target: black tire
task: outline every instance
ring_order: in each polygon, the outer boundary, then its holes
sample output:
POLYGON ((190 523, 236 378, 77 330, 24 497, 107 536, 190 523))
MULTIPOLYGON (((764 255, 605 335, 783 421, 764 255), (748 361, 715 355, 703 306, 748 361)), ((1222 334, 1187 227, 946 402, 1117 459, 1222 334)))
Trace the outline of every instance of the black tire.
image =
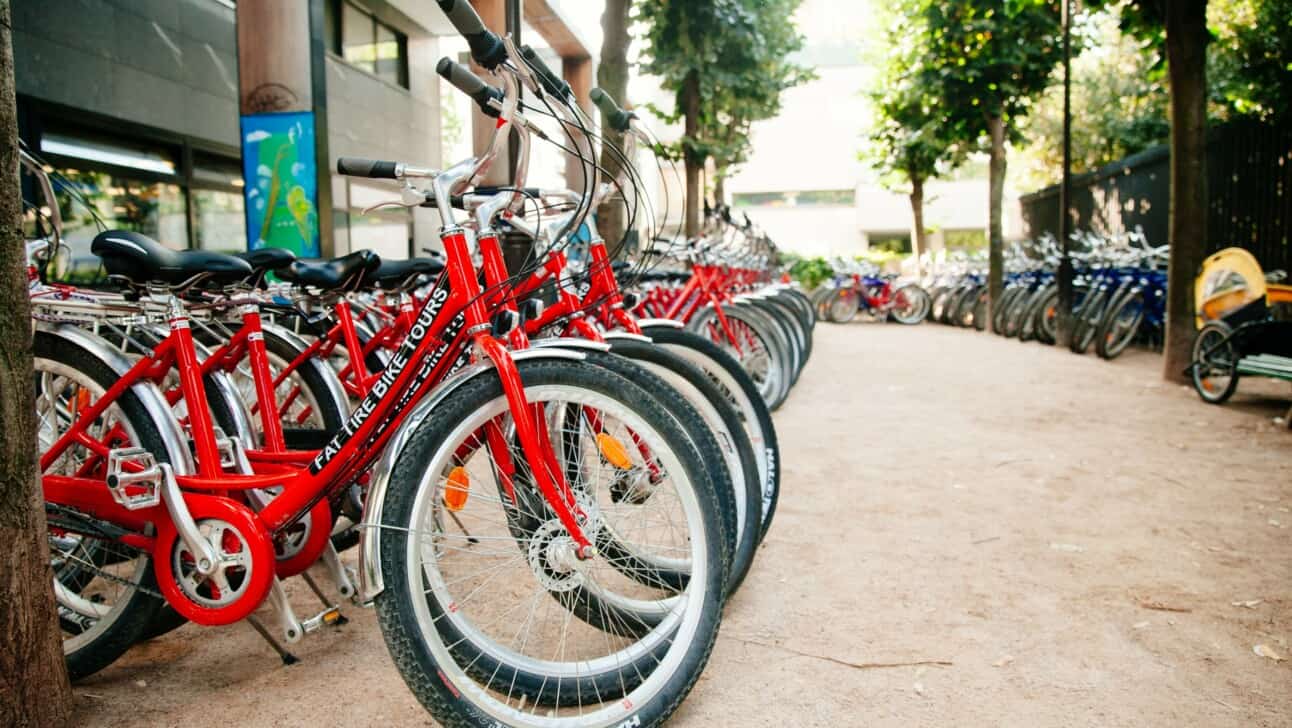
POLYGON ((1101 287, 1089 293, 1079 310, 1074 316, 1073 334, 1069 347, 1072 352, 1078 354, 1085 354, 1093 343, 1106 306, 1107 299, 1109 292, 1106 287, 1101 287))
MULTIPOLYGON (((90 628, 100 630, 100 634, 71 649, 65 644, 65 656, 69 677, 74 680, 89 676, 108 666, 128 650, 154 621, 163 603, 162 599, 146 594, 143 590, 157 591, 150 557, 144 555, 138 573, 137 586, 119 607, 114 607, 110 624, 104 626, 97 622, 90 628)), ((76 370, 106 390, 119 380, 120 376, 112 367, 90 351, 46 332, 38 331, 34 335, 33 350, 37 371, 41 371, 41 361, 48 361, 76 370)), ((132 390, 126 390, 115 403, 125 421, 134 432, 135 444, 150 451, 159 463, 170 461, 160 428, 146 408, 132 390)), ((60 619, 66 629, 69 625, 67 619, 60 619)))
MULTIPOLYGON (((790 385, 789 359, 786 351, 788 344, 779 333, 779 329, 759 311, 746 305, 738 304, 724 307, 723 312, 729 321, 734 319, 747 329, 749 335, 754 337, 767 356, 767 370, 761 383, 754 372, 750 371, 742 360, 736 359, 755 383, 769 410, 774 411, 787 395, 790 385)), ((696 333, 729 353, 733 350, 720 326, 715 310, 710 308, 696 315, 687 326, 687 330, 696 333)))
POLYGON ((1231 339, 1232 329, 1222 321, 1211 321, 1198 332, 1193 345, 1193 362, 1190 369, 1191 377, 1195 390, 1203 401, 1212 404, 1223 404, 1235 393, 1239 378, 1237 367, 1239 354, 1231 339), (1218 371, 1219 377, 1209 376, 1218 371))
POLYGON ((1023 341, 1038 340, 1044 343, 1052 343, 1046 341, 1042 320, 1047 310, 1057 299, 1057 286, 1047 285, 1039 290, 1032 296, 1022 314, 1021 327, 1018 333, 1018 338, 1023 341))
POLYGON ((769 409, 749 375, 731 355, 706 338, 692 332, 667 326, 652 326, 642 330, 656 343, 681 353, 699 366, 732 398, 743 420, 752 445, 757 450, 761 449, 761 457, 757 458, 762 490, 762 526, 759 539, 765 538, 773 519, 778 502, 781 477, 779 444, 775 426, 769 409))
POLYGON ((1012 286, 1005 289, 998 304, 993 305, 991 317, 992 323, 992 331, 999 335, 1003 334, 1005 315, 1022 291, 1027 290, 1020 286, 1012 286))
POLYGON ((784 308, 791 316, 802 333, 804 346, 803 354, 805 363, 810 360, 813 349, 813 325, 810 309, 805 308, 806 304, 802 300, 801 294, 788 290, 782 290, 773 295, 771 299, 784 308))
POLYGON ((972 312, 972 325, 975 330, 980 331, 985 331, 989 315, 989 295, 985 286, 978 294, 975 301, 972 312))
MULTIPOLYGON (((348 402, 337 401, 337 394, 327 381, 328 373, 320 370, 328 366, 327 362, 311 359, 298 368, 295 373, 302 386, 317 405, 322 426, 306 428, 297 427, 289 428, 284 422, 284 436, 290 449, 318 449, 343 426, 348 417, 349 407, 348 402)), ((264 337, 265 348, 271 357, 285 363, 291 363, 301 352, 297 344, 270 329, 266 329, 264 337)))
POLYGON ((447 728, 488 727, 511 723, 488 714, 481 702, 484 691, 464 691, 454 686, 453 680, 502 685, 540 705, 588 705, 620 700, 596 714, 605 718, 586 724, 606 728, 625 724, 656 726, 673 713, 694 685, 713 648, 721 618, 725 558, 716 493, 708 484, 700 454, 661 404, 632 383, 598 366, 570 361, 532 360, 517 363, 525 386, 571 386, 620 403, 635 414, 668 443, 688 481, 701 530, 691 532, 691 542, 702 556, 703 579, 691 579, 685 609, 695 609, 681 624, 689 630, 683 635, 674 628, 663 641, 629 663, 608 671, 555 680, 497 660, 464 639, 426 584, 423 566, 417 566, 418 582, 410 583, 409 554, 423 546, 409 541, 425 469, 433 465, 457 425, 504 397, 498 377, 490 371, 462 385, 440 404, 435 414, 420 425, 396 460, 392 473, 393 486, 385 492, 381 520, 384 529, 379 556, 385 589, 375 600, 378 619, 389 651, 406 684, 435 720, 447 728), (652 694, 635 693, 662 660, 672 668, 652 694), (421 609, 435 626, 429 627, 418 621, 421 609))
POLYGON ((1142 290, 1128 289, 1109 307, 1100 324, 1095 337, 1095 347, 1097 355, 1104 359, 1109 360, 1116 358, 1135 340, 1146 315, 1146 303, 1142 290), (1132 317, 1127 321, 1123 321, 1122 316, 1129 312, 1132 317), (1127 310, 1138 303, 1138 309, 1127 310))
POLYGON ((904 325, 915 325, 921 323, 928 317, 931 306, 931 300, 927 291, 915 283, 909 283, 898 288, 893 294, 894 298, 901 295, 908 300, 912 301, 915 306, 915 310, 898 314, 897 308, 890 311, 890 318, 897 323, 904 325))
POLYGON ((998 331, 1002 335, 1008 338, 1017 338, 1022 329, 1025 315, 1033 298, 1039 292, 1024 288, 1011 301, 1008 307, 1002 314, 1002 324, 998 331))
MULTIPOLYGON (((746 514, 734 524, 736 538, 728 573, 727 594, 732 595, 744 580, 753 562, 761 537, 762 513, 761 482, 752 444, 736 410, 715 382, 696 366, 660 345, 622 338, 609 339, 612 354, 624 357, 634 362, 658 366, 681 378, 694 389, 694 395, 704 398, 726 432, 716 433, 706 424, 702 411, 690 408, 701 418, 699 422, 678 421, 690 432, 698 426, 706 430, 709 437, 692 438, 701 453, 728 452, 728 458, 711 457, 707 459, 711 480, 718 489, 728 486, 733 490, 732 507, 734 512, 746 514)), ((683 408, 675 409, 670 399, 659 398, 675 416, 685 412, 683 408)), ((664 380, 658 383, 675 393, 684 394, 664 380)), ((629 377, 640 385, 643 380, 629 377)), ((648 388, 653 395, 657 390, 648 388)))
POLYGON ((793 358, 793 366, 790 386, 793 387, 806 364, 810 340, 810 336, 792 309, 782 302, 772 298, 755 298, 751 302, 777 323, 789 344, 793 358))

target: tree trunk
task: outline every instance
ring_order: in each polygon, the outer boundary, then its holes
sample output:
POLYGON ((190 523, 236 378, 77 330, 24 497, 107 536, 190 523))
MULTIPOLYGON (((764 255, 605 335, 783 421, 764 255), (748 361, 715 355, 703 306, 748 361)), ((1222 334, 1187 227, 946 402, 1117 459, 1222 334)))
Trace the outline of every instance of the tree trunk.
POLYGON ((726 203, 725 183, 728 173, 729 166, 725 164, 719 165, 715 164, 714 181, 714 201, 716 205, 721 205, 726 203))
POLYGON ((19 164, 10 3, 0 0, 0 167, 3 171, 0 193, 0 314, 0 389, 0 521, 0 630, 5 636, 0 642, 0 726, 46 726, 70 724, 72 699, 62 651, 61 636, 52 595, 52 580, 44 512, 38 475, 32 356, 32 338, 18 174, 19 164))
POLYGON ((921 256, 927 249, 927 237, 924 222, 924 179, 916 175, 910 175, 912 190, 909 196, 913 217, 913 233, 912 237, 913 251, 915 257, 917 278, 921 278, 923 274, 921 256))
MULTIPOLYGON (((632 40, 628 30, 628 16, 633 0, 607 0, 602 17, 603 41, 597 72, 597 85, 623 107, 627 108, 627 89, 629 74, 627 55, 632 40)), ((621 240, 625 231, 626 219, 624 201, 613 199, 602 203, 597 210, 597 225, 600 236, 612 246, 621 240)), ((624 149, 623 135, 602 124, 603 141, 600 162, 607 180, 616 178, 622 170, 620 159, 624 149)))
MULTIPOLYGON (((704 160, 689 147, 684 147, 685 174, 686 178, 685 223, 685 235, 689 238, 698 236, 701 228, 702 194, 700 175, 704 160)), ((700 104, 699 75, 693 70, 684 81, 682 91, 682 101, 684 116, 684 145, 687 140, 694 140, 698 131, 700 104)))
POLYGON ((1204 257, 1207 227, 1205 159, 1206 151, 1206 45, 1210 36, 1206 25, 1206 0, 1175 0, 1165 4, 1166 39, 1170 92, 1170 171, 1171 175, 1169 237, 1171 247, 1168 275, 1164 376, 1169 381, 1187 381, 1184 372, 1192 357, 1191 347, 1195 334, 1193 284, 1204 257))
POLYGON ((989 326, 991 321, 990 312, 1000 298, 1003 286, 1003 243, 1002 212, 1006 167, 1004 122, 1000 116, 994 116, 988 119, 988 127, 990 138, 989 177, 989 211, 988 226, 989 248, 989 273, 988 280, 989 302, 989 326))

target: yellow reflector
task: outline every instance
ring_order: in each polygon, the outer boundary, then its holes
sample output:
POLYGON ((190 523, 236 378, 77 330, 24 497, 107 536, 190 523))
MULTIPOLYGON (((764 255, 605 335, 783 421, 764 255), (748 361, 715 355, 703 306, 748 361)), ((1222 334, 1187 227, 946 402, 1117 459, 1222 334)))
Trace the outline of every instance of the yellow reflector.
POLYGON ((618 439, 607 433, 603 432, 597 435, 597 440, 601 454, 606 461, 616 468, 623 470, 631 469, 632 463, 625 449, 618 439))
POLYGON ((462 510, 466 506, 470 481, 469 476, 464 467, 458 466, 453 468, 448 477, 443 496, 443 501, 447 509, 454 512, 462 510))

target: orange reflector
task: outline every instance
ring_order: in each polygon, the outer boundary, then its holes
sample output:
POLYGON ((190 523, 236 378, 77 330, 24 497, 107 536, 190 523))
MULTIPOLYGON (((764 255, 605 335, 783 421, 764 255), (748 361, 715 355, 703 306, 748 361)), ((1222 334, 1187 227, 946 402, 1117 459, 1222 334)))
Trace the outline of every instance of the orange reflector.
POLYGON ((627 470, 632 467, 632 462, 620 441, 607 433, 603 432, 597 435, 597 441, 601 453, 604 459, 617 469, 627 470))
POLYGON ((75 403, 73 409, 73 416, 77 415, 81 411, 89 406, 91 398, 89 390, 82 388, 78 388, 75 399, 75 403))
POLYGON ((466 506, 470 481, 469 476, 464 467, 458 466, 453 468, 448 477, 443 496, 443 501, 447 509, 454 512, 462 510, 466 506))

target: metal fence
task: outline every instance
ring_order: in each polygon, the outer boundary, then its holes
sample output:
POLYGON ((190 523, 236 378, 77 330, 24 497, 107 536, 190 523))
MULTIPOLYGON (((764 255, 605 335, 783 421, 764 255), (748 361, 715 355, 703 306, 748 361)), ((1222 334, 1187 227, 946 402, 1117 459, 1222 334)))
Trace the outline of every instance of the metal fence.
MULTIPOLYGON (((1242 121, 1215 128, 1209 135, 1207 151, 1208 198, 1208 253, 1235 245, 1250 250, 1266 269, 1292 270, 1292 126, 1278 126, 1242 121)), ((1169 199, 1169 149, 1164 144, 1073 178, 1070 213, 1074 228, 1113 234, 1142 228, 1151 244, 1158 245, 1168 241, 1169 199)), ((1046 232, 1057 235, 1059 224, 1058 185, 1020 197, 1026 236, 1033 237, 1046 232)))

